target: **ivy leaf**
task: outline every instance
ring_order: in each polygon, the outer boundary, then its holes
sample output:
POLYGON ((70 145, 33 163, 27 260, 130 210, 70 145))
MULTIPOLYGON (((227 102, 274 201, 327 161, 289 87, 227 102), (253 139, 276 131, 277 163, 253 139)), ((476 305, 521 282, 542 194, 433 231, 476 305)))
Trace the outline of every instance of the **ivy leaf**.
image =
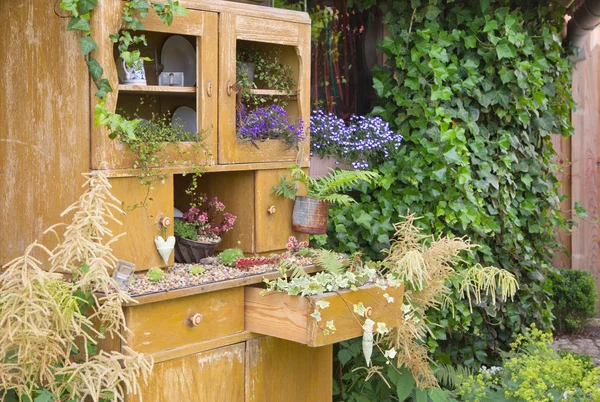
POLYGON ((77 17, 79 18, 71 18, 66 29, 68 30, 66 31, 74 31, 78 30, 87 33, 91 31, 89 20, 81 17, 77 17))
POLYGON ((97 97, 103 98, 108 92, 112 92, 113 90, 108 79, 104 78, 105 79, 101 79, 98 83, 98 90, 95 95, 97 97))
POLYGON ((587 210, 584 208, 580 202, 575 202, 574 207, 575 212, 577 217, 581 219, 582 219, 588 216, 587 210))
POLYGON ((96 59, 93 58, 88 61, 87 60, 88 69, 92 78, 95 82, 99 80, 103 73, 103 70, 99 63, 98 63, 96 59))
POLYGON ((496 20, 489 20, 491 21, 487 21, 483 29, 483 32, 486 33, 498 29, 498 25, 496 20))
POLYGON ((34 402, 50 402, 55 401, 56 397, 53 393, 46 389, 38 389, 37 391, 36 389, 37 395, 34 399, 34 402))
POLYGON ((381 97, 385 96, 384 95, 384 85, 382 81, 377 78, 374 77, 373 80, 373 87, 376 91, 378 96, 381 97))
POLYGON ((498 58, 498 59, 511 58, 515 57, 515 51, 513 45, 512 45, 506 41, 505 43, 503 40, 503 43, 501 43, 496 46, 496 50, 498 58))
POLYGON ((460 164, 461 160, 461 158, 456 149, 456 147, 452 147, 449 151, 447 151, 444 155, 445 160, 449 163, 460 164))
POLYGON ((82 53, 84 56, 88 54, 92 51, 98 48, 94 40, 89 36, 83 36, 79 41, 81 45, 82 51, 82 53))
POLYGON ((79 0, 78 6, 79 12, 81 15, 90 13, 94 9, 97 4, 98 0, 79 0))
POLYGON ((369 228, 370 226, 371 221, 373 220, 372 216, 363 210, 358 217, 354 219, 355 223, 366 228, 369 228))

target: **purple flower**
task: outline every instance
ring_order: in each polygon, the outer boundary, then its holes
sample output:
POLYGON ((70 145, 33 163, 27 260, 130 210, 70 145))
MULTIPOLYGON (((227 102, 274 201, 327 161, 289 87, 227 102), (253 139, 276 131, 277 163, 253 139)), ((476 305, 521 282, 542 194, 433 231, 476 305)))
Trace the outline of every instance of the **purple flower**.
POLYGON ((249 111, 243 104, 237 117, 238 121, 237 137, 241 140, 250 142, 257 147, 256 142, 271 139, 279 139, 289 146, 297 147, 300 142, 304 139, 303 122, 300 118, 296 126, 288 120, 287 112, 280 106, 274 104, 264 108, 258 107, 249 111))

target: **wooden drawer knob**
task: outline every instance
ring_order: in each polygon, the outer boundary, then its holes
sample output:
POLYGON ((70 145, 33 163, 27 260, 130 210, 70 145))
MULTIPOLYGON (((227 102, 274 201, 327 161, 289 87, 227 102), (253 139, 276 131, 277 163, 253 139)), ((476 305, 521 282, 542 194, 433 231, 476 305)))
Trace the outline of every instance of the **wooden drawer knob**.
POLYGON ((168 217, 163 217, 160 221, 160 222, 163 227, 167 227, 170 226, 171 222, 171 219, 168 217))
POLYGON ((276 207, 273 205, 272 205, 268 207, 267 212, 272 215, 276 213, 276 207))
POLYGON ((201 322, 202 320, 202 315, 198 313, 195 314, 189 317, 189 323, 191 328, 197 327, 201 322))

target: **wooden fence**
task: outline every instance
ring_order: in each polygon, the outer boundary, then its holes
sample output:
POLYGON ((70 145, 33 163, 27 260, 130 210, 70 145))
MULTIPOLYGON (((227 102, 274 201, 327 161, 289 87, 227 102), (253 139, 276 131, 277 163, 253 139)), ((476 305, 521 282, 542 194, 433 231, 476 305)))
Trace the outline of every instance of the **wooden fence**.
POLYGON ((588 211, 588 217, 584 219, 577 219, 578 225, 571 234, 560 233, 559 237, 571 255, 571 257, 565 254, 557 256, 554 262, 556 267, 562 267, 587 270, 593 273, 600 293, 600 224, 598 220, 600 214, 600 29, 596 28, 589 36, 585 46, 585 59, 576 64, 573 73, 573 85, 572 94, 578 108, 572 113, 572 122, 575 132, 573 136, 567 139, 556 136, 554 143, 558 156, 557 161, 563 170, 558 176, 563 185, 562 192, 570 198, 563 201, 562 208, 569 217, 577 201, 588 211))

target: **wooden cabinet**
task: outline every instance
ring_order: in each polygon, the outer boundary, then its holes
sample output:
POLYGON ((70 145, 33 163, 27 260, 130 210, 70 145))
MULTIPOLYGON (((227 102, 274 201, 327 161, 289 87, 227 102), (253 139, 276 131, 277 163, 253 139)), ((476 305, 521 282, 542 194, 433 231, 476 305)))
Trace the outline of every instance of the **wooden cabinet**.
POLYGON ((141 396, 131 396, 126 399, 130 402, 136 401, 171 402, 178 401, 211 402, 223 401, 232 402, 245 402, 245 343, 240 343, 161 362, 156 364, 147 384, 142 386, 141 396))

